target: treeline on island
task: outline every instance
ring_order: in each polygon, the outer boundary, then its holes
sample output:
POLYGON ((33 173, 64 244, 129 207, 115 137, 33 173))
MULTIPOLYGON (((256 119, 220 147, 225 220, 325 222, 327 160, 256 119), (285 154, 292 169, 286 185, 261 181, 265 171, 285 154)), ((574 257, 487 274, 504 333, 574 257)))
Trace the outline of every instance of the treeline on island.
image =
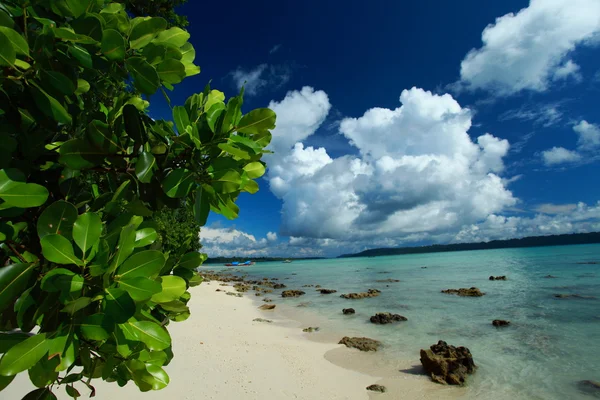
POLYGON ((220 263, 243 262, 250 260, 256 262, 282 261, 287 260, 303 260, 324 259, 324 257, 313 257, 295 258, 273 257, 256 257, 258 258, 250 257, 215 257, 211 258, 209 257, 205 263, 220 263))
POLYGON ((339 258, 381 256, 411 254, 441 252, 460 251, 494 249, 551 246, 600 243, 600 232, 594 232, 590 233, 584 233, 526 237, 518 239, 499 240, 495 240, 487 242, 450 244, 444 245, 433 245, 414 247, 392 248, 379 248, 366 250, 355 254, 345 254, 338 257, 339 258))

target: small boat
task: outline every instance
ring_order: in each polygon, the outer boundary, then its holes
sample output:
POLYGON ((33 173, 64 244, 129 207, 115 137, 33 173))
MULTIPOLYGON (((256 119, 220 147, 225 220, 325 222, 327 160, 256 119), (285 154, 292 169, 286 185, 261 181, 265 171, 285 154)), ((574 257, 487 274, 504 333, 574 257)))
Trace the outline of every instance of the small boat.
POLYGON ((228 263, 224 265, 227 266, 232 267, 234 266, 238 266, 241 264, 238 262, 231 262, 233 263, 228 263))
POLYGON ((281 262, 285 263, 291 263, 292 261, 288 259, 287 259, 281 262))

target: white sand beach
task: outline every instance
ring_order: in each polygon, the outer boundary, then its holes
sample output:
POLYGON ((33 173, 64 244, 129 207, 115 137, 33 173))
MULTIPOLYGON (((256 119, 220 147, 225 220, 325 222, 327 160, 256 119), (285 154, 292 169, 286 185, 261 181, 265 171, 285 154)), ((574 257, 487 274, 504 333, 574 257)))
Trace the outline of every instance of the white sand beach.
MULTIPOLYGON (((379 382, 381 377, 365 372, 358 372, 338 366, 326 359, 325 354, 329 352, 330 358, 340 360, 344 358, 341 354, 347 354, 352 358, 360 357, 360 352, 337 344, 315 342, 307 339, 300 326, 292 321, 278 321, 274 312, 259 310, 248 294, 242 298, 226 295, 215 290, 234 291, 231 286, 220 286, 214 281, 192 289, 190 304, 192 315, 186 322, 170 324, 175 357, 166 369, 172 380, 166 389, 155 392, 140 393, 132 382, 123 388, 99 380, 94 383, 97 391, 95 399, 195 399, 312 399, 344 399, 397 398, 394 392, 416 395, 407 398, 424 398, 423 388, 431 385, 424 377, 404 376, 398 389, 384 394, 368 392, 365 387, 379 382), (273 319, 274 323, 254 322, 255 318, 273 319)), ((0 395, 0 399, 17 400, 33 388, 26 374, 22 374, 0 395)), ((62 388, 57 395, 59 399, 68 399, 62 388)), ((77 387, 86 398, 84 387, 77 387)), ((381 381, 388 385, 389 378, 381 381)))

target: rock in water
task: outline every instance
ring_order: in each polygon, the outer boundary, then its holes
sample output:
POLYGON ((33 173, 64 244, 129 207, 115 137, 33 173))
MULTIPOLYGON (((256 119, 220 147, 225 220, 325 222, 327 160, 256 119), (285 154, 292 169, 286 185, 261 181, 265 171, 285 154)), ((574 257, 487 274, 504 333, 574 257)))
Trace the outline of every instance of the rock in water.
POLYGON ((381 385, 374 384, 369 386, 366 389, 370 391, 372 391, 384 393, 386 392, 386 387, 381 385))
POLYGON ((398 314, 394 314, 387 312, 383 313, 378 313, 375 315, 370 317, 370 322, 376 324, 387 324, 399 321, 407 321, 407 318, 403 316, 398 314))
POLYGON ((355 310, 352 308, 346 308, 342 310, 343 314, 347 315, 350 314, 355 314, 355 310))
POLYGON ((381 291, 380 291, 376 289, 368 289, 368 291, 366 292, 354 293, 344 294, 340 295, 341 298, 350 299, 359 299, 372 297, 376 297, 380 295, 381 291))
POLYGON ((377 351, 380 346, 381 346, 381 342, 376 340, 364 337, 343 337, 338 344, 343 344, 351 348, 355 348, 361 351, 377 351))
POLYGON ((309 328, 305 328, 304 327, 303 332, 307 332, 310 333, 319 331, 321 329, 318 327, 307 327, 309 328))
POLYGON ((510 325, 510 321, 504 320, 493 320, 492 325, 496 327, 501 327, 508 326, 510 325))
POLYGON ((460 296, 471 297, 479 297, 485 295, 485 293, 481 292, 479 288, 474 287, 470 287, 472 288, 449 289, 440 291, 443 293, 450 294, 456 294, 460 296))
POLYGON ((558 278, 555 276, 551 275, 547 275, 543 278, 558 278))
POLYGON ((496 280, 507 280, 507 277, 505 276, 499 276, 493 277, 495 276, 491 276, 490 275, 489 280, 493 281, 496 280))
POLYGON ((600 382, 591 380, 582 380, 577 383, 577 386, 580 391, 587 394, 600 398, 600 382))
POLYGON ((318 292, 319 290, 321 294, 330 294, 338 292, 336 291, 338 290, 328 289, 318 289, 318 292))
POLYGON ((277 305, 269 304, 264 304, 259 307, 259 309, 264 310, 273 310, 276 306, 277 305))
POLYGON ((420 360, 425 370, 430 376, 433 381, 441 384, 460 385, 464 384, 468 374, 472 374, 476 368, 471 354, 468 348, 464 347, 457 347, 449 345, 445 342, 440 340, 437 344, 433 345, 427 350, 420 349, 420 360))
POLYGON ((305 292, 300 290, 286 290, 282 292, 282 297, 297 297, 305 294, 305 292))
POLYGON ((396 283, 401 281, 397 279, 393 279, 389 278, 390 279, 377 280, 374 282, 383 283, 396 283))
POLYGON ((563 299, 568 298, 585 299, 592 300, 596 300, 596 297, 592 296, 575 294, 555 294, 554 297, 563 299))

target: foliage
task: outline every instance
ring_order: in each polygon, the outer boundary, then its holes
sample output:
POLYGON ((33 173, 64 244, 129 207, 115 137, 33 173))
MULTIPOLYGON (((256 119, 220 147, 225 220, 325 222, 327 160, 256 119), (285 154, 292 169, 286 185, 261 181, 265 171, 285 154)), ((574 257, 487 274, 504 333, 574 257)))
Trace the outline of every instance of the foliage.
POLYGON ((186 3, 189 0, 124 0, 119 2, 125 3, 127 12, 128 11, 135 16, 145 16, 149 15, 153 16, 162 17, 167 20, 169 26, 175 26, 183 28, 188 26, 188 21, 186 16, 180 15, 175 12, 175 8, 186 3))
POLYGON ((153 215, 153 220, 157 225, 156 229, 159 236, 159 240, 162 246, 165 251, 174 251, 179 248, 183 244, 191 251, 198 251, 202 247, 199 240, 200 228, 193 214, 193 209, 184 205, 177 208, 173 208, 164 207, 153 215))
POLYGON ((169 322, 188 319, 189 288, 202 282, 196 270, 207 256, 190 250, 187 244, 166 250, 159 242, 153 215, 160 208, 189 204, 200 227, 211 210, 235 219, 240 211, 234 202, 242 191, 254 193, 259 189, 255 180, 266 171, 260 159, 270 141, 276 115, 264 108, 241 115, 242 93, 226 102, 223 93, 208 87, 172 110, 175 123, 149 118, 147 96, 162 91, 199 72, 188 33, 176 27, 168 29, 166 19, 153 17, 130 18, 122 4, 93 0, 42 0, 34 2, 11 0, 0 4, 0 247, 0 391, 19 373, 27 371, 37 389, 25 398, 55 399, 57 385, 64 386, 69 396, 79 397, 78 389, 97 378, 123 385, 131 380, 143 391, 163 389, 170 381, 163 368, 173 358, 171 338, 167 329, 169 322))

